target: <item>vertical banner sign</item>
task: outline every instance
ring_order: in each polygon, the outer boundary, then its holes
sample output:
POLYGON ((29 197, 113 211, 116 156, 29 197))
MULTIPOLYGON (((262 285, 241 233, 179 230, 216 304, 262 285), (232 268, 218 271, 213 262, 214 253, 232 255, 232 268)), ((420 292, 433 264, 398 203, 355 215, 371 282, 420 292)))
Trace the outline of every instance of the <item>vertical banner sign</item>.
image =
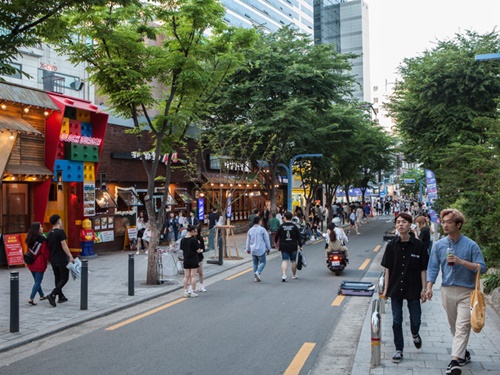
POLYGON ((201 222, 199 223, 203 223, 204 219, 204 214, 205 216, 204 209, 204 198, 198 198, 197 204, 198 216, 198 220, 201 222))
POLYGON ((23 251, 21 243, 20 234, 14 234, 12 235, 3 235, 4 242, 4 246, 6 253, 8 265, 12 266, 13 265, 24 265, 23 251))
POLYGON ((91 216, 95 216, 95 184, 86 183, 85 182, 83 186, 84 192, 84 216, 87 217, 91 216))
POLYGON ((435 210, 432 207, 434 201, 438 199, 438 191, 435 176, 433 171, 425 168, 426 183, 427 187, 428 203, 428 210, 431 221, 435 222, 439 224, 440 222, 439 217, 435 210))
POLYGON ((231 218, 232 214, 231 203, 231 197, 228 197, 227 199, 227 203, 226 216, 227 218, 231 218))

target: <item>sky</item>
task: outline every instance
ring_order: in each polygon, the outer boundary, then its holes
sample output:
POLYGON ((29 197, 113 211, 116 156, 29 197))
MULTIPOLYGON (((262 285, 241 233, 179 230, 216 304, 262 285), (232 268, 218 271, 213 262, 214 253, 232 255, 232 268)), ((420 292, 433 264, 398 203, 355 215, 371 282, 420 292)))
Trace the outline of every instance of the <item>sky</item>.
POLYGON ((383 85, 386 79, 390 82, 394 82, 398 65, 406 58, 418 56, 427 49, 433 49, 436 40, 444 40, 453 38, 456 33, 468 30, 472 30, 482 33, 491 32, 495 26, 500 33, 500 0, 475 0, 471 1, 451 0, 365 0, 369 7, 370 55, 371 85, 383 85))

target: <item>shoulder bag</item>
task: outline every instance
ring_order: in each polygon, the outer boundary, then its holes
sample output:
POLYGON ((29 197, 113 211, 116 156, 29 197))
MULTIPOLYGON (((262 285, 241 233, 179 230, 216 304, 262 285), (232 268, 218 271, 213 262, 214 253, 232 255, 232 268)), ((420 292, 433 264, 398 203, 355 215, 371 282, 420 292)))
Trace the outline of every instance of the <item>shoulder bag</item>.
POLYGON ((480 264, 478 267, 476 274, 476 278, 475 289, 471 292, 470 299, 471 325, 474 332, 476 333, 480 333, 485 324, 485 313, 486 307, 483 294, 480 289, 480 264))

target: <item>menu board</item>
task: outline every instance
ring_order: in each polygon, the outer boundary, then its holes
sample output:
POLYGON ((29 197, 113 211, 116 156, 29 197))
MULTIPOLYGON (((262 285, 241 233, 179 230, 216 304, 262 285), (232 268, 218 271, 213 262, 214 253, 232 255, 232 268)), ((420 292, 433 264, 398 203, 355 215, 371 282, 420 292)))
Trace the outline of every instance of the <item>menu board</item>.
POLYGON ((84 215, 85 217, 94 216, 95 214, 95 184, 90 184, 86 183, 83 185, 84 193, 84 215))
POLYGON ((110 242, 114 241, 114 231, 112 230, 105 230, 107 231, 95 232, 95 239, 94 243, 97 243, 110 242))
POLYGON ((10 235, 3 235, 4 245, 6 253, 8 265, 24 265, 23 251, 21 243, 20 234, 12 234, 10 235))

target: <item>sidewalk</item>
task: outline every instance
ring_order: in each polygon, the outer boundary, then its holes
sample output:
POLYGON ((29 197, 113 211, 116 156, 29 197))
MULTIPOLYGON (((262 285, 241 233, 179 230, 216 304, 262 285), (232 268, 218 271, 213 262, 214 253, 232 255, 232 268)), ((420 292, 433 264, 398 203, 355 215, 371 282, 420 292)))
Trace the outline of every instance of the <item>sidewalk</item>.
MULTIPOLYGON (((422 349, 418 350, 414 347, 410 332, 408 310, 404 307, 404 336, 405 340, 404 359, 398 364, 392 363, 392 357, 395 352, 392 329, 392 317, 390 299, 385 305, 385 313, 381 315, 382 326, 381 353, 380 366, 371 367, 371 304, 367 311, 356 354, 355 361, 351 375, 373 375, 420 374, 424 375, 445 374, 447 366, 451 359, 451 349, 452 339, 445 311, 441 304, 441 294, 440 290, 441 278, 439 277, 433 289, 434 295, 432 300, 422 304, 422 322, 420 332, 423 343, 422 349)), ((464 375, 500 374, 500 318, 487 304, 486 324, 480 334, 471 333, 468 348, 471 354, 471 362, 461 368, 464 375)), ((378 275, 382 272, 381 261, 384 252, 380 252, 374 260, 367 274, 378 275)), ((378 298, 377 292, 375 293, 372 300, 378 298)))
MULTIPOLYGON (((47 300, 39 301, 39 296, 35 296, 36 306, 29 305, 28 301, 33 283, 33 278, 27 267, 0 268, 0 283, 2 287, 0 293, 0 352, 2 352, 80 324, 141 303, 183 288, 183 275, 171 276, 164 275, 165 278, 175 282, 149 286, 145 285, 147 265, 147 256, 142 253, 138 255, 131 251, 114 251, 99 254, 97 258, 89 259, 88 310, 80 310, 80 280, 69 280, 63 291, 70 301, 63 304, 57 304, 56 308, 51 307, 47 300), (19 271, 19 303, 20 307, 19 326, 19 333, 10 333, 10 271, 19 271), (134 296, 128 296, 128 264, 129 254, 134 254, 135 284, 135 291, 134 296)), ((207 260, 214 259, 214 252, 205 252, 204 275, 206 279, 230 269, 251 261, 251 256, 245 253, 246 233, 234 235, 240 259, 224 260, 222 266, 215 264, 207 264, 207 260)), ((54 277, 50 264, 45 274, 42 287, 45 293, 51 292, 54 285, 54 277)), ((236 252, 231 240, 231 255, 235 258, 236 252)))

